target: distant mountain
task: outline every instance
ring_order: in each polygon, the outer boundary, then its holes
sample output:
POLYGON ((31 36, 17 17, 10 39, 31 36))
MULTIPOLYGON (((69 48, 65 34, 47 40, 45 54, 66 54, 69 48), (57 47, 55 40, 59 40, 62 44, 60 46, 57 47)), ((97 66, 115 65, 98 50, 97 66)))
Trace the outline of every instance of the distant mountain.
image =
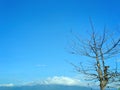
MULTIPOLYGON (((0 90, 91 90, 90 88, 87 88, 87 87, 80 87, 80 86, 65 86, 65 85, 35 85, 35 86, 15 86, 15 87, 0 87, 0 90)), ((94 90, 97 90, 97 89, 94 89, 94 90)), ((93 89, 92 89, 93 90, 93 89)))
MULTIPOLYGON (((0 90, 98 90, 100 89, 96 89, 94 88, 95 89, 91 88, 79 86, 74 86, 60 85, 35 85, 33 86, 20 86, 6 87, 0 87, 0 90)), ((114 89, 105 89, 108 90, 116 90, 114 89)))

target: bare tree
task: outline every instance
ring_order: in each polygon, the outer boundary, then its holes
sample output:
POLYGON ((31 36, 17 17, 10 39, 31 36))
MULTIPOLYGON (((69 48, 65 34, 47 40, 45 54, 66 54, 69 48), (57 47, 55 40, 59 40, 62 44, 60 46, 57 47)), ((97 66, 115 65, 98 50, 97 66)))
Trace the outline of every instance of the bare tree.
POLYGON ((112 82, 116 82, 120 81, 119 75, 120 77, 120 75, 117 64, 118 62, 116 64, 114 69, 113 66, 108 65, 110 58, 114 63, 115 56, 119 54, 120 52, 120 37, 114 36, 114 34, 109 34, 109 33, 104 26, 104 28, 103 32, 101 34, 96 32, 93 25, 91 21, 90 22, 92 30, 90 34, 88 34, 88 39, 84 40, 81 40, 81 37, 79 35, 75 34, 75 40, 73 40, 73 44, 74 43, 71 47, 72 51, 71 53, 76 55, 82 55, 90 58, 94 60, 95 63, 93 64, 91 68, 87 68, 83 65, 82 64, 78 65, 71 63, 75 68, 78 71, 76 72, 82 73, 86 75, 92 80, 97 80, 99 83, 100 90, 104 90, 107 85, 112 82), (90 69, 93 68, 95 69, 90 69))

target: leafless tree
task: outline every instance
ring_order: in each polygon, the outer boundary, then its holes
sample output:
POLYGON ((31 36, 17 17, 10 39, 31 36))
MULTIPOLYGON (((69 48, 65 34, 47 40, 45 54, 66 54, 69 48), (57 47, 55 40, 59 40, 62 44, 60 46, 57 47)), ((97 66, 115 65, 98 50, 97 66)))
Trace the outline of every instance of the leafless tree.
POLYGON ((120 80, 119 76, 120 76, 119 68, 118 67, 116 63, 115 68, 113 68, 113 66, 108 65, 110 59, 113 61, 110 63, 113 63, 116 56, 120 54, 120 36, 117 37, 116 35, 114 38, 114 33, 109 34, 109 33, 104 26, 104 29, 101 34, 101 31, 97 33, 97 32, 94 28, 94 26, 90 19, 91 29, 92 27, 92 29, 90 33, 88 35, 88 39, 84 40, 81 40, 81 37, 79 35, 75 34, 74 33, 75 40, 73 40, 73 45, 71 47, 71 53, 76 55, 82 55, 90 58, 94 60, 95 63, 89 68, 87 68, 83 65, 82 64, 78 65, 71 63, 75 68, 78 71, 76 72, 82 73, 86 75, 92 80, 97 80, 99 83, 100 90, 104 90, 106 86, 112 82, 119 82, 120 80), (94 69, 91 69, 92 68, 94 69))

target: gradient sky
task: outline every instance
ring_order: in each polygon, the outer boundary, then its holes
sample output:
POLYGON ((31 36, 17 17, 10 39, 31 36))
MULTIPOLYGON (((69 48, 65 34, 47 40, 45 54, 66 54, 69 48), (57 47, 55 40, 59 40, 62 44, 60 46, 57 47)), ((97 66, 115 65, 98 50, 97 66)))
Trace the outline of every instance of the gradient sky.
POLYGON ((108 28, 111 28, 111 30, 116 29, 114 28, 120 27, 120 1, 118 0, 0 0, 0 83, 18 83, 40 79, 47 78, 45 77, 60 76, 71 76, 69 77, 75 76, 75 73, 71 71, 73 70, 72 66, 65 62, 65 60, 77 61, 78 63, 78 57, 75 57, 69 54, 65 48, 68 46, 68 42, 70 38, 70 32, 71 28, 74 32, 84 33, 85 31, 90 29, 89 20, 89 16, 93 18, 92 19, 94 23, 96 28, 99 30, 103 29, 104 25, 106 24, 108 28))

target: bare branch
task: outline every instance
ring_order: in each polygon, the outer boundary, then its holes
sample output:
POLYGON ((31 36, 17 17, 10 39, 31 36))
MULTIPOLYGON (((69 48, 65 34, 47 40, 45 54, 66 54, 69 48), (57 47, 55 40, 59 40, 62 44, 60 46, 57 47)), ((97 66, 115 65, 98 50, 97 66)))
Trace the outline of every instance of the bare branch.
POLYGON ((102 90, 106 87, 109 82, 113 82, 120 81, 120 72, 118 72, 118 68, 116 64, 116 69, 112 71, 113 70, 110 70, 111 65, 105 65, 109 62, 105 62, 106 59, 112 59, 110 58, 116 55, 120 54, 120 37, 117 38, 119 39, 114 38, 113 35, 114 34, 110 35, 109 35, 107 31, 106 33, 106 28, 105 26, 102 34, 102 36, 99 32, 99 34, 95 32, 95 29, 91 19, 90 17, 90 23, 92 30, 91 35, 90 33, 90 38, 87 40, 80 40, 82 39, 78 36, 79 35, 75 36, 77 43, 75 43, 75 45, 72 49, 74 54, 82 55, 93 59, 93 61, 94 59, 96 63, 94 66, 93 64, 94 70, 90 69, 85 69, 85 66, 81 64, 79 66, 72 63, 70 63, 74 68, 75 66, 76 71, 83 74, 87 75, 90 79, 96 79, 98 80, 100 84, 99 85, 101 89, 102 90))

